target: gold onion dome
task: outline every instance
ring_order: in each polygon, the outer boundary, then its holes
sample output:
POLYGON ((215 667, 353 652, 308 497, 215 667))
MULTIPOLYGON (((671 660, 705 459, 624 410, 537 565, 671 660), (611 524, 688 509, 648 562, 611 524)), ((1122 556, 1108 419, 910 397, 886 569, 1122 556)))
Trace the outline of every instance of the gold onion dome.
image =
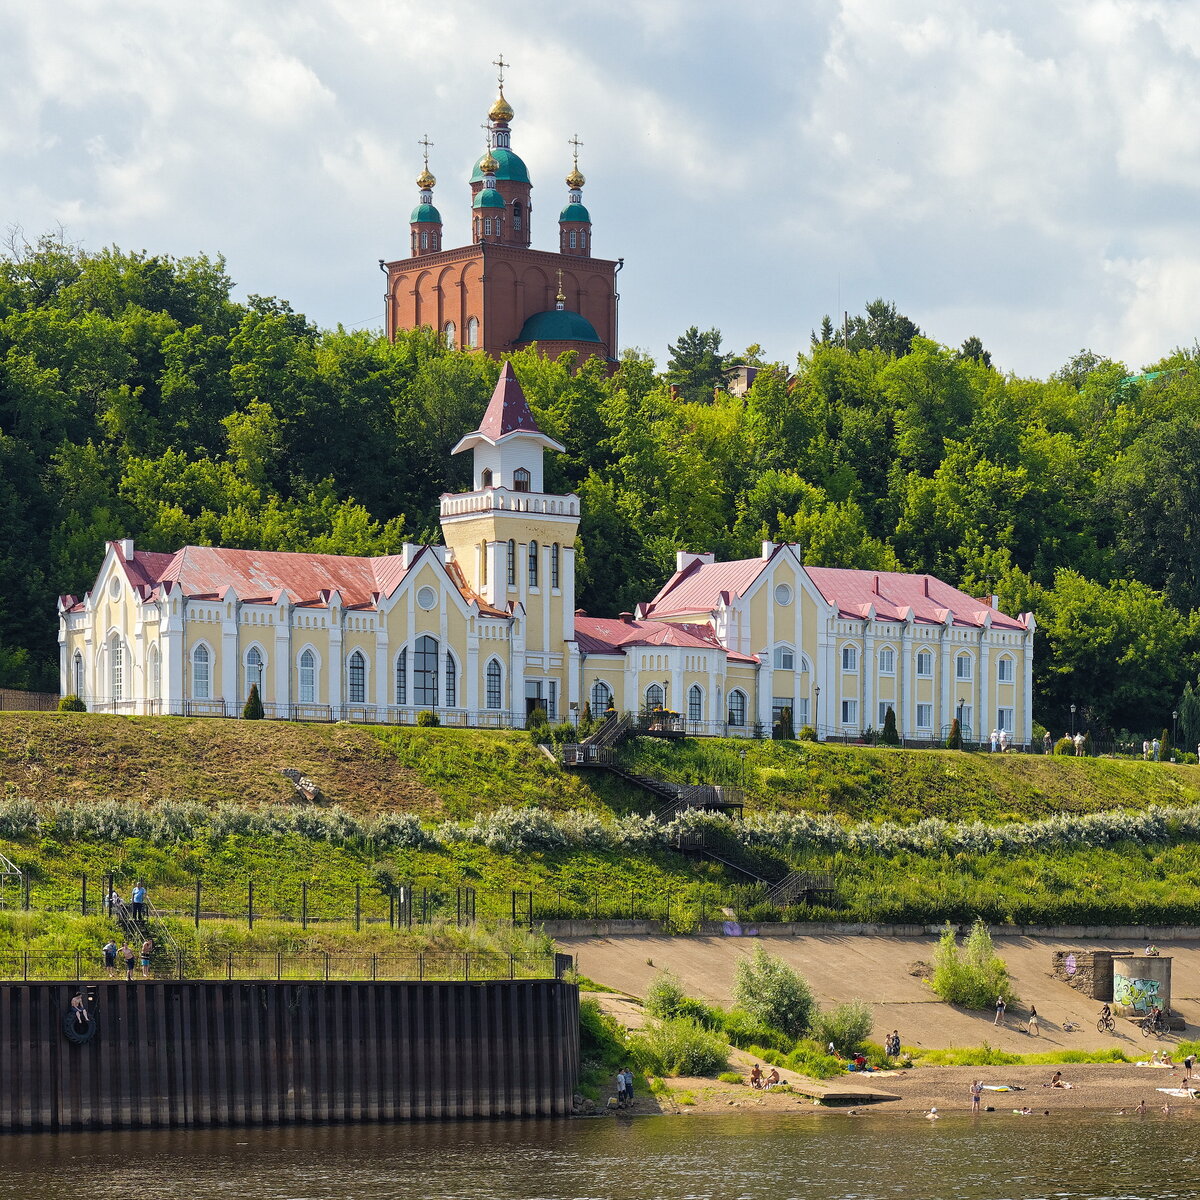
POLYGON ((585 176, 581 173, 576 165, 566 177, 567 186, 573 189, 577 189, 582 188, 585 183, 585 176))
POLYGON ((416 180, 417 187, 423 190, 428 190, 433 188, 436 183, 436 177, 425 167, 416 180))
POLYGON ((489 149, 480 163, 480 171, 484 174, 495 174, 498 170, 500 164, 489 149))
POLYGON ((514 110, 505 98, 502 90, 488 113, 489 119, 494 122, 510 122, 514 116, 514 110))

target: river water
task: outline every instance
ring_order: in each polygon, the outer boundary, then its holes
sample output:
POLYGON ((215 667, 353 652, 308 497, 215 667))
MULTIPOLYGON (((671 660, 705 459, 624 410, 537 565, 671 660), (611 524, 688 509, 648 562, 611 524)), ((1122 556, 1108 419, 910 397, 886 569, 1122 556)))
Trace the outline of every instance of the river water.
POLYGON ((1195 1120, 1155 1113, 1140 1118, 1096 1115, 1033 1117, 954 1114, 937 1122, 895 1117, 795 1116, 691 1116, 537 1122, 522 1121, 428 1125, 329 1126, 126 1134, 67 1134, 0 1138, 0 1196, 36 1200, 78 1200, 82 1195, 190 1200, 408 1200, 790 1200, 1170 1200, 1200 1197, 1195 1120))

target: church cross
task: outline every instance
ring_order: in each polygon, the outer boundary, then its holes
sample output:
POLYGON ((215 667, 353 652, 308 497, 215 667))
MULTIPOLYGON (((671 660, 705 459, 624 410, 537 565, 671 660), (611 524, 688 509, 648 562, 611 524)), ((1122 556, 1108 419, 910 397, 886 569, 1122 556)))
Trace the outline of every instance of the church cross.
POLYGON ((577 166, 579 147, 585 144, 579 139, 576 133, 572 138, 567 142, 573 146, 573 156, 577 166))
POLYGON ((422 145, 424 150, 424 156, 425 166, 428 167, 429 153, 429 148, 435 144, 428 139, 427 132, 418 142, 418 144, 422 145))
POLYGON ((493 60, 493 65, 497 66, 498 70, 498 82, 502 90, 504 79, 504 69, 512 65, 503 60, 502 53, 497 60, 493 60))

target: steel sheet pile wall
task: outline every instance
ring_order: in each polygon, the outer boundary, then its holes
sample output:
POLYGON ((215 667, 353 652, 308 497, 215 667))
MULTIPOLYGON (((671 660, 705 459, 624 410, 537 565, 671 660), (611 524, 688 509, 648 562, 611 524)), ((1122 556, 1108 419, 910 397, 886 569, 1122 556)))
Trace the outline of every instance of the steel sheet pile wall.
POLYGON ((387 983, 121 982, 89 985, 98 1030, 92 1040, 79 1046, 65 1037, 63 1020, 78 985, 62 983, 0 984, 0 1130, 177 1127, 222 1124, 551 1115, 569 1113, 579 1071, 578 990, 560 981, 387 983))

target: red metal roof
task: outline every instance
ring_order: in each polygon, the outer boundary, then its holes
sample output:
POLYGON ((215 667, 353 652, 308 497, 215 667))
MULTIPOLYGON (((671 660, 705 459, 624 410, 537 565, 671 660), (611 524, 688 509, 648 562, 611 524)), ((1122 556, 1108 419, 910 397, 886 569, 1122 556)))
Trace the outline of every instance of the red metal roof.
POLYGON ((656 621, 630 621, 582 616, 575 616, 576 643, 584 654, 625 654, 624 646, 663 646, 702 649, 717 649, 725 653, 730 660, 754 663, 757 659, 729 650, 720 643, 710 625, 687 624, 656 621))
POLYGON ((477 432, 494 442, 504 435, 516 432, 543 433, 537 425, 526 398, 510 362, 505 361, 497 384, 477 432))
POLYGON ((767 565, 765 560, 757 558, 717 563, 705 563, 700 560, 695 560, 669 580, 646 608, 646 616, 688 613, 706 613, 717 609, 722 592, 732 597, 742 595, 758 577, 767 565))

